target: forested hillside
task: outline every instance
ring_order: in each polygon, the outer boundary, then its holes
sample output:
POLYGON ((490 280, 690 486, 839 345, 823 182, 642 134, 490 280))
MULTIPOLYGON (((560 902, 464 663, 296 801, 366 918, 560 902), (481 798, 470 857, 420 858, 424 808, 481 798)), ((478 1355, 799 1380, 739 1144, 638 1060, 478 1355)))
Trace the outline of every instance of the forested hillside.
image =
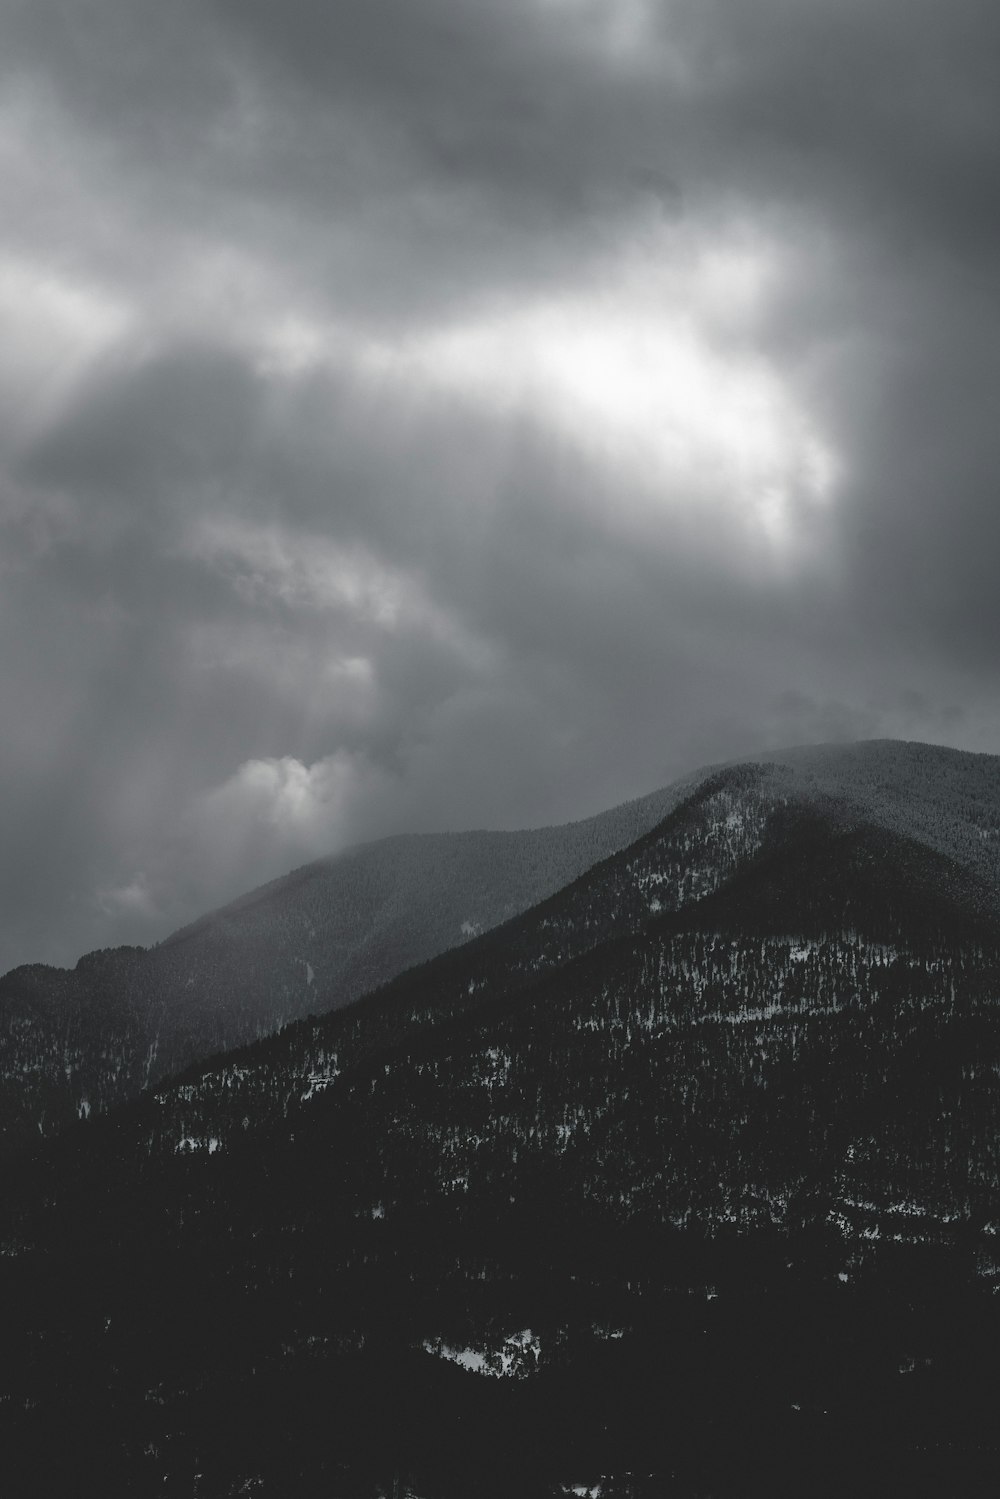
MULTIPOLYGON (((399 973, 524 911, 646 832, 719 770, 709 768, 657 793, 576 824, 518 832, 410 836, 386 839, 304 867, 181 930, 153 949, 126 948, 90 953, 71 971, 29 965, 0 978, 0 1151, 119 1103, 197 1060, 272 1033, 291 1020, 344 1005, 399 973)), ((946 855, 977 879, 987 908, 1000 894, 1000 759, 923 745, 883 741, 851 746, 812 747, 761 758, 773 799, 795 798, 906 836, 946 855)), ((677 900, 684 904, 704 894, 693 870, 674 875, 677 900)))
MULTIPOLYGON (((466 940, 526 909, 651 828, 689 793, 718 772, 708 769, 653 795, 574 825, 521 832, 414 836, 387 839, 299 869, 174 934, 154 949, 123 948, 89 954, 71 971, 36 966, 17 969, 0 980, 3 1087, 0 1093, 0 1148, 17 1148, 30 1134, 47 1134, 95 1111, 101 1112, 198 1059, 272 1033, 290 1020, 347 1003, 406 969, 466 940)), ((996 808, 1000 801, 1000 761, 928 746, 884 742, 791 751, 766 762, 772 795, 829 803, 944 852, 992 890, 1000 890, 1000 852, 996 808)), ((696 899, 702 892, 692 874, 677 892, 681 901, 696 899)))
POLYGON ((153 949, 121 948, 88 953, 71 971, 37 965, 19 968, 0 978, 0 1151, 110 1107, 200 1058, 274 1032, 290 1019, 344 1005, 408 967, 472 937, 529 907, 656 823, 683 794, 680 785, 568 827, 509 832, 394 837, 306 866, 183 929, 153 949))
POLYGON ((764 764, 721 771, 698 783, 657 827, 515 920, 400 976, 353 1007, 300 1020, 278 1035, 190 1070, 102 1120, 94 1117, 5 1165, 0 1283, 13 1316, 4 1352, 4 1434, 10 1493, 72 1489, 74 1473, 100 1473, 105 1492, 364 1496, 613 1495, 987 1494, 996 1491, 1000 1258, 1000 927, 988 861, 954 857, 955 827, 931 845, 859 813, 859 804, 764 764))

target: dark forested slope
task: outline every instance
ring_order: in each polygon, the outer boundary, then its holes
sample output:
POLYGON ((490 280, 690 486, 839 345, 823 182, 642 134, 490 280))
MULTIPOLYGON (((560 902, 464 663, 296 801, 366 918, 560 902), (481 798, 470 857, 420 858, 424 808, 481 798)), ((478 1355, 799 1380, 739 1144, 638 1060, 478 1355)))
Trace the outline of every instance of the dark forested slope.
POLYGON ((293 1018, 343 1005, 414 964, 463 942, 537 902, 659 821, 680 798, 682 788, 676 786, 585 821, 562 827, 507 833, 486 832, 389 838, 304 867, 175 933, 154 949, 122 948, 89 953, 70 971, 39 965, 21 967, 0 978, 0 1146, 17 1147, 28 1138, 105 1109, 206 1055, 271 1033, 293 1018))
POLYGON ((73 1474, 99 1472, 104 1492, 360 1496, 601 1493, 643 1496, 996 1492, 1000 1246, 1000 933, 989 866, 860 814, 857 805, 764 764, 722 771, 699 783, 657 827, 519 918, 396 979, 363 1001, 191 1070, 103 1120, 91 1119, 5 1167, 0 1289, 11 1312, 0 1403, 10 1493, 42 1476, 50 1491, 72 1492, 73 1474))
MULTIPOLYGON (((393 837, 305 867, 192 924, 150 951, 127 947, 89 954, 71 971, 36 966, 20 968, 0 979, 0 1147, 10 1148, 121 1101, 201 1058, 273 1032, 291 1019, 343 1005, 401 972, 525 910, 652 828, 691 792, 719 772, 710 768, 660 792, 568 827, 512 832, 393 837)), ((912 838, 970 872, 991 900, 1000 890, 1000 759, 917 744, 882 742, 794 750, 765 759, 771 795, 840 808, 840 814, 912 838)), ((682 869, 669 896, 684 905, 703 894, 696 872, 682 869)), ((649 903, 661 899, 651 885, 649 903)))

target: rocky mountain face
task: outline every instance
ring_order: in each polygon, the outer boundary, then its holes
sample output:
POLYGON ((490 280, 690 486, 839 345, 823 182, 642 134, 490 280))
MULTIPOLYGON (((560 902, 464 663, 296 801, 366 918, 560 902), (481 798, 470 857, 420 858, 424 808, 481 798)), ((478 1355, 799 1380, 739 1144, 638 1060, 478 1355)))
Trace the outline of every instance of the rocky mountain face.
POLYGON ((707 772, 679 790, 656 825, 517 917, 393 979, 354 1005, 302 1018, 276 1035, 189 1068, 129 1102, 10 1155, 3 1167, 0 1285, 10 1316, 0 1364, 5 1493, 95 1491, 130 1494, 530 1495, 983 1494, 996 1491, 1000 1243, 1000 927, 994 835, 1000 808, 1000 762, 916 745, 813 751, 707 772))

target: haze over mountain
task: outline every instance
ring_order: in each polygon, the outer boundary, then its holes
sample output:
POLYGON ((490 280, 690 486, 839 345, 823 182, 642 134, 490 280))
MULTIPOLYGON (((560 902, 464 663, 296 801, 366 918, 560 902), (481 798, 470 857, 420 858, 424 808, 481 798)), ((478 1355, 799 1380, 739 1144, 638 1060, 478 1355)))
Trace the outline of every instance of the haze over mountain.
POLYGON ((547 1495, 585 1489, 630 1496, 792 1494, 987 1493, 995 1482, 1000 1201, 1000 907, 995 834, 1000 816, 1000 758, 879 742, 711 769, 675 791, 656 825, 527 911, 344 1006, 188 1070, 136 1099, 9 1155, 3 1167, 2 1281, 13 1318, 4 1353, 4 1450, 12 1495, 97 1474, 107 1492, 225 1495, 547 1495))

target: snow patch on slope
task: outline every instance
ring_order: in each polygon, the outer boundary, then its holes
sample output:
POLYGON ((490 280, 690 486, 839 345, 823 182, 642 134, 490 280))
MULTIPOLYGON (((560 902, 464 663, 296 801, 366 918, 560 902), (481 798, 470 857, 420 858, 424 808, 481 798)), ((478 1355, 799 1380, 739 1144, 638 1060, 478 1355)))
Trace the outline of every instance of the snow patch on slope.
POLYGON ((508 1337, 496 1348, 455 1347, 440 1340, 425 1339, 422 1346, 427 1352, 454 1362, 471 1372, 492 1377, 526 1377, 534 1371, 541 1353, 540 1339, 529 1328, 508 1337))

